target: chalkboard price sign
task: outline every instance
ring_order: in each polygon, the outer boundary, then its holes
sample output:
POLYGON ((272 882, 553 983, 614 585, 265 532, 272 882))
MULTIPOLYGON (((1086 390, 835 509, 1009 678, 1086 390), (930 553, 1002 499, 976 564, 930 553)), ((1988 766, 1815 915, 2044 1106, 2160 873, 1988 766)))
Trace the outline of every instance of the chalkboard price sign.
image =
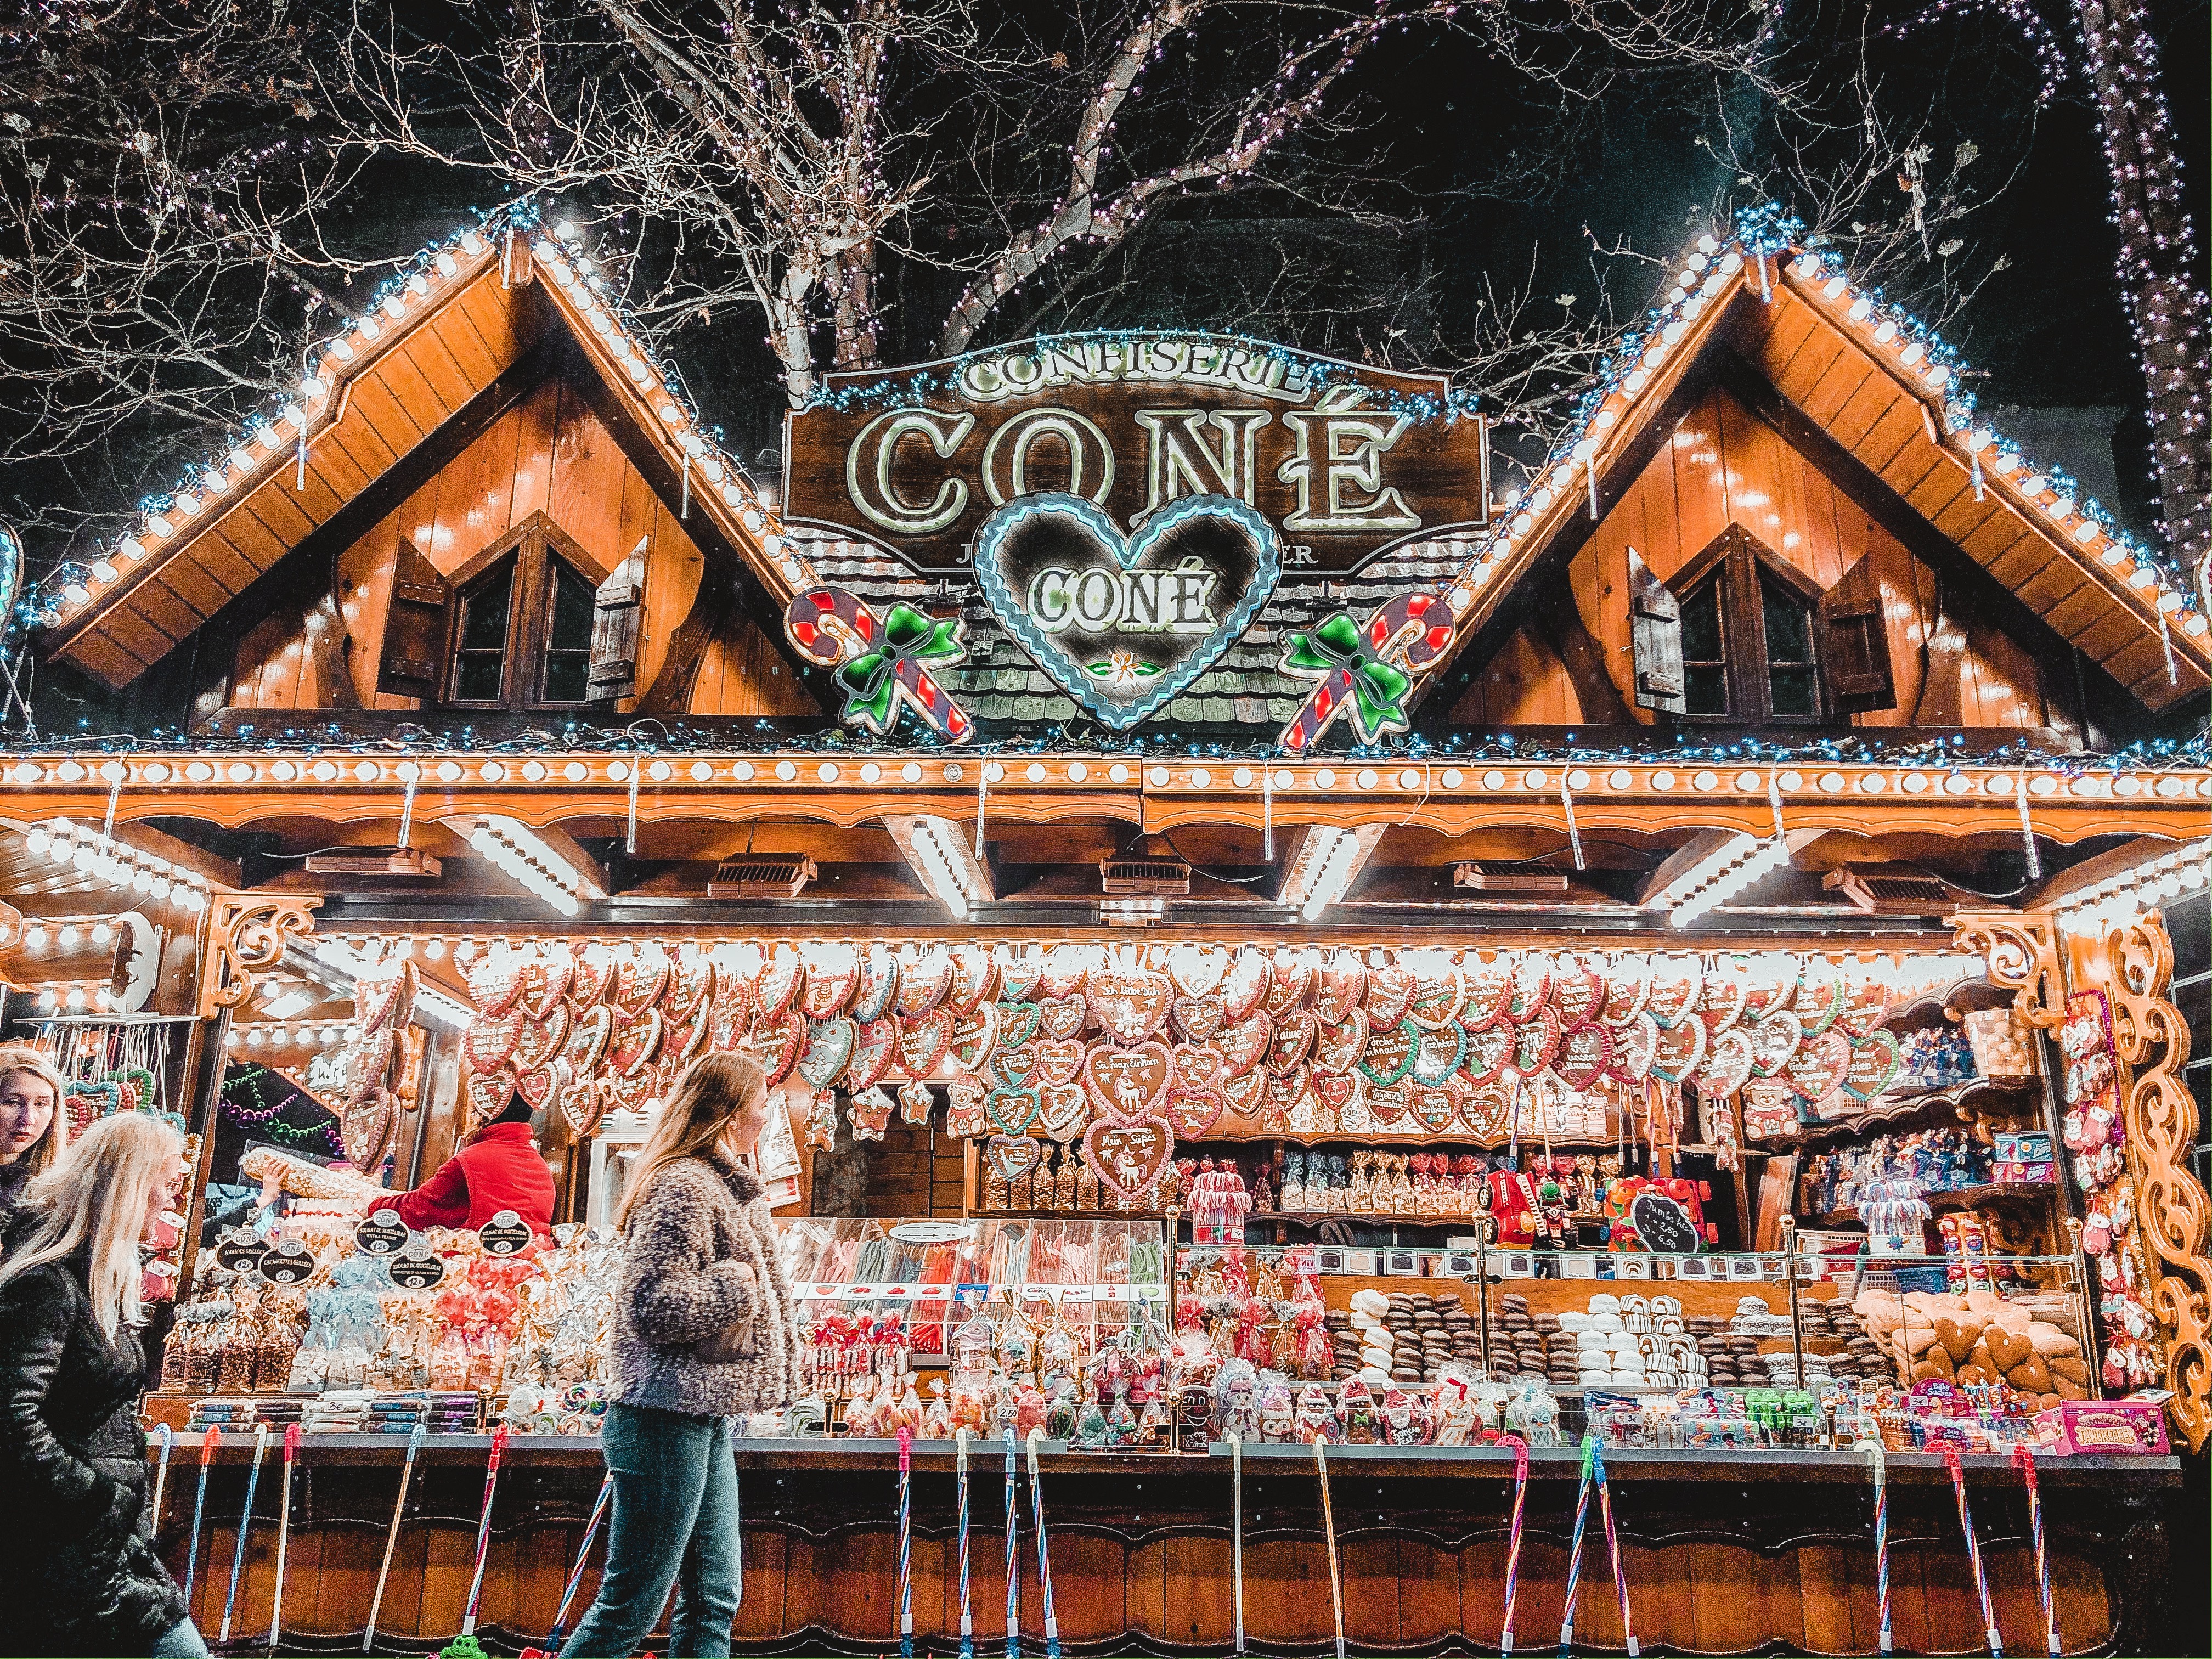
POLYGON ((316 1265, 313 1254, 302 1241, 286 1238, 262 1255, 259 1266, 262 1277, 270 1283, 278 1285, 295 1285, 305 1281, 313 1273, 316 1265))
POLYGON ((411 1231, 401 1221, 398 1211, 386 1207, 380 1207, 362 1220, 356 1228, 354 1236, 356 1247, 364 1253, 377 1256, 389 1256, 399 1254, 413 1237, 411 1231))
POLYGON ((263 1241, 250 1233, 235 1231, 223 1237, 217 1249, 217 1261, 222 1267, 234 1272, 252 1273, 258 1271, 268 1247, 263 1241))
POLYGON ((521 1222, 516 1212, 502 1209, 478 1230, 478 1235, 487 1255, 507 1256, 519 1254, 528 1247, 532 1236, 529 1227, 521 1222))
POLYGON ((395 1285, 407 1290, 425 1290, 436 1286, 445 1276, 445 1262, 418 1241, 388 1261, 387 1271, 395 1285))
POLYGON ((1689 1255, 1698 1252, 1701 1242, 1699 1231, 1686 1209, 1673 1197, 1647 1190, 1638 1194, 1631 1206, 1630 1223, 1647 1249, 1656 1254, 1689 1255))

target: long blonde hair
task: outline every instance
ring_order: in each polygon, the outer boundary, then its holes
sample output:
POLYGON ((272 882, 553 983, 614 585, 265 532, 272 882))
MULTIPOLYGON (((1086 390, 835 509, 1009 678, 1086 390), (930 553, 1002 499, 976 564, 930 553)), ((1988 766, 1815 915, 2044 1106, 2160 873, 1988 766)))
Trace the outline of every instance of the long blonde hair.
POLYGON ((88 1288, 94 1316, 111 1341, 121 1326, 142 1323, 140 1243, 148 1202, 154 1188, 167 1188, 179 1173, 184 1143, 173 1129, 151 1113, 124 1110, 97 1122, 70 1145, 60 1162, 29 1183, 21 1209, 38 1218, 28 1233, 0 1264, 0 1289, 40 1266, 66 1259, 89 1243, 88 1288))
POLYGON ((66 1118, 64 1109, 65 1084, 60 1073, 46 1054, 27 1043, 0 1043, 0 1086, 15 1073, 29 1074, 47 1085, 53 1097, 52 1114, 43 1135, 21 1157, 34 1177, 50 1169, 67 1144, 66 1118))
POLYGON ((614 1222, 618 1231, 626 1231, 636 1203, 664 1168, 680 1159, 709 1154, 734 1118, 762 1107, 768 1095, 765 1072, 754 1060, 736 1054, 710 1053, 692 1061, 669 1091, 617 1206, 614 1222))

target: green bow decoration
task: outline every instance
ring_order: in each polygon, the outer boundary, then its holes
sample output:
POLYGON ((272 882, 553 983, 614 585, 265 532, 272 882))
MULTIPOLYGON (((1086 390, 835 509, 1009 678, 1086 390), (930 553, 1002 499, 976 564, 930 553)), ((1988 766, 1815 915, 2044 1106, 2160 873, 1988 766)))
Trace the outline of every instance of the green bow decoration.
POLYGON ((889 730, 893 716, 902 666, 961 657, 963 649, 957 637, 960 624, 955 620, 933 621, 903 602, 893 605, 885 619, 882 645, 840 665, 832 680, 846 697, 841 717, 848 722, 862 716, 877 730, 889 730))
POLYGON ((1340 611, 1327 618, 1311 634, 1292 632, 1282 666, 1289 671, 1326 679, 1340 674, 1348 684, 1353 720, 1362 741, 1370 741, 1384 729, 1404 729, 1407 718, 1402 702, 1413 681, 1401 668, 1370 651, 1362 629, 1349 611, 1340 611))

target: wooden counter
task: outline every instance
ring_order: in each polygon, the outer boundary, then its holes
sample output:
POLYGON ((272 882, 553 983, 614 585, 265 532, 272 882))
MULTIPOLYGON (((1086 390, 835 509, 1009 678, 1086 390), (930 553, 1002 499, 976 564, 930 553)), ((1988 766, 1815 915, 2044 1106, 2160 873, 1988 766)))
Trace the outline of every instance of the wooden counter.
MULTIPOLYGON (((1871 1653, 1875 1648, 1870 1490, 1863 1456, 1819 1452, 1680 1453, 1608 1453, 1637 1634, 1644 1651, 1871 1653)), ((1231 1645, 1231 1465, 1226 1455, 1071 1453, 1053 1446, 1042 1463, 1058 1620, 1070 1653, 1219 1654, 1231 1645)), ((1358 1652, 1419 1654, 1497 1648, 1512 1455, 1492 1449, 1341 1448, 1328 1452, 1351 1646, 1358 1652)), ((746 1653, 879 1652, 896 1644, 896 1446, 891 1442, 746 1441, 738 1454, 745 1522, 745 1597, 735 1642, 746 1653)), ((2166 1620, 2165 1513, 2181 1482, 2174 1458, 2075 1458, 2038 1465, 2066 1651, 2155 1651, 2166 1620)), ((305 1437, 294 1498, 283 1645, 291 1651, 358 1651, 405 1442, 393 1436, 305 1437)), ((478 1634, 495 1650, 544 1639, 602 1473, 596 1440, 532 1437, 512 1440, 501 1475, 478 1634)), ((1268 1446, 1245 1449, 1245 1584, 1249 1644, 1259 1653, 1320 1654, 1334 1647, 1328 1571, 1311 1449, 1268 1446)), ((425 1442, 380 1621, 379 1650, 422 1653, 459 1629, 489 1437, 456 1435, 425 1442)), ((1894 1626, 1899 1652, 1967 1652, 1980 1624, 1954 1502, 1940 1457, 1900 1453, 1888 1458, 1894 1626)), ((928 1441, 914 1448, 914 1610, 925 1650, 956 1651, 958 1619, 953 1448, 928 1441)), ((1580 1454, 1565 1447, 1533 1453, 1516 1645, 1549 1649, 1558 1629, 1580 1454)), ((2003 1458, 1966 1457, 1968 1486, 2010 1650, 2040 1646, 2020 1472, 2003 1458)), ((970 1455, 971 1590, 979 1649, 1004 1640, 1004 1446, 978 1442, 970 1455)), ((194 1614, 209 1631, 220 1625, 252 1442, 223 1436, 210 1480, 194 1614)), ((261 1484, 233 1632, 265 1644, 276 1543, 276 1461, 273 1448, 261 1484)), ((1620 1650, 1620 1613, 1595 1519, 1584 1563, 1577 1640, 1591 1650, 1620 1650)), ((179 1436, 161 1533, 163 1553, 182 1574, 199 1452, 179 1436)), ((1020 1506, 1024 1639, 1036 1638, 1042 1615, 1025 1488, 1020 1506)), ((595 1583, 605 1542, 595 1546, 584 1594, 595 1583)))

